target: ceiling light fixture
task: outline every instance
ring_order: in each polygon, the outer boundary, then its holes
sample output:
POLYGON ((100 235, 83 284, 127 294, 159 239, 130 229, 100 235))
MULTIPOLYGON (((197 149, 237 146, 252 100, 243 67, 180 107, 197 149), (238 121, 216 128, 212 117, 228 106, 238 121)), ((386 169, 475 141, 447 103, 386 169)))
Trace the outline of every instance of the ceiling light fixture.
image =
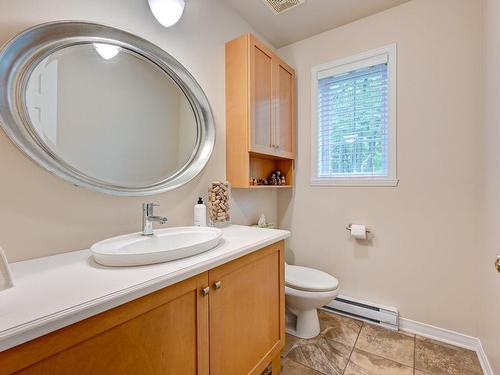
POLYGON ((94 47, 100 56, 105 60, 109 60, 116 56, 119 52, 120 51, 120 47, 115 45, 100 43, 93 43, 94 47))
POLYGON ((179 21, 183 13, 185 5, 185 0, 148 0, 149 6, 153 14, 159 23, 165 27, 169 27, 172 26, 179 21))

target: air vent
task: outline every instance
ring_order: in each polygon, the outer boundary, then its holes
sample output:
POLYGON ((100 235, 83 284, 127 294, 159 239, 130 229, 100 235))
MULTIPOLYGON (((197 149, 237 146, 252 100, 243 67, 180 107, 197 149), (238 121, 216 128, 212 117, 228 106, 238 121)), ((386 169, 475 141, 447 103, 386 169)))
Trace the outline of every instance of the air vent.
POLYGON ((306 1, 304 0, 263 0, 265 4, 269 6, 273 11, 276 15, 280 14, 284 12, 300 5, 304 3, 306 1))

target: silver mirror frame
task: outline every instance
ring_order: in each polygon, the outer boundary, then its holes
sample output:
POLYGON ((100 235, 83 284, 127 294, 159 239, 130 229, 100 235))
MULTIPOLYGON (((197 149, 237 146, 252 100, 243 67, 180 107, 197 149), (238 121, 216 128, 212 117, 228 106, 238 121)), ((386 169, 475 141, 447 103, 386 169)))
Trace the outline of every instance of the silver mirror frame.
POLYGON ((75 185, 84 187, 93 191, 122 196, 142 196, 156 194, 172 190, 185 184, 199 174, 208 162, 215 143, 215 126, 209 102, 201 87, 187 69, 174 58, 157 46, 139 37, 119 29, 94 23, 75 21, 59 21, 42 24, 29 29, 16 36, 5 45, 0 52, 0 118, 0 125, 8 136, 27 156, 53 174, 75 185), (70 46, 91 43, 102 43, 111 44, 130 50, 156 65, 172 78, 191 104, 197 124, 197 137, 195 149, 188 162, 172 175, 151 185, 133 187, 110 184, 82 173, 63 161, 48 148, 38 135, 30 121, 25 101, 25 94, 28 80, 35 67, 44 59, 56 51, 70 46))

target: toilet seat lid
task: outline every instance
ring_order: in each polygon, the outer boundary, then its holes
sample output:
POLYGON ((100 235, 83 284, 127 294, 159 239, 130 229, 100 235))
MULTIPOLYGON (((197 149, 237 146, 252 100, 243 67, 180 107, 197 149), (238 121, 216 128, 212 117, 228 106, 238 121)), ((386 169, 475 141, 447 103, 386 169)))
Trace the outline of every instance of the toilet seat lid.
POLYGON ((329 274, 319 270, 305 267, 289 265, 287 264, 285 268, 285 285, 294 289, 306 291, 315 291, 319 292, 332 291, 337 289, 339 284, 337 279, 329 274))

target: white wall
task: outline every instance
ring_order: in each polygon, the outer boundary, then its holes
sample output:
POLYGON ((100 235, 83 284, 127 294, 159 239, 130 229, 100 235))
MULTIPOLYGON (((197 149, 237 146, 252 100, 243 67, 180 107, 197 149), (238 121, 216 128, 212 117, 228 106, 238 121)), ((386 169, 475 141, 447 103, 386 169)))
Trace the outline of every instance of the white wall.
MULTIPOLYGON (((217 131, 215 150, 205 170, 189 184, 172 192, 145 198, 112 197, 78 188, 53 176, 29 160, 0 132, 0 244, 5 250, 10 261, 18 260, 85 248, 94 242, 107 237, 140 229, 141 215, 141 203, 146 200, 161 203, 158 213, 167 216, 171 226, 192 224, 193 206, 198 195, 205 195, 210 181, 225 178, 224 42, 253 29, 219 0, 188 0, 185 13, 180 22, 172 28, 163 28, 153 17, 149 10, 146 0, 85 0, 20 0, 16 1, 0 0, 0 45, 26 28, 43 22, 63 19, 84 20, 107 24, 136 34, 158 45, 179 60, 196 78, 209 98, 214 113, 217 131)), ((276 193, 272 191, 232 191, 235 202, 233 209, 233 222, 249 224, 257 219, 263 209, 273 222, 276 218, 276 193)))
POLYGON ((295 192, 278 192, 278 212, 281 226, 292 230, 292 238, 288 244, 288 259, 298 264, 315 267, 331 273, 339 279, 342 294, 397 307, 403 317, 477 336, 476 316, 478 254, 481 250, 480 225, 481 167, 481 62, 482 25, 481 2, 468 0, 414 0, 403 5, 296 43, 278 50, 279 54, 298 71, 298 154, 295 192), (398 167, 399 187, 313 187, 309 186, 310 170, 310 74, 313 66, 391 44, 398 44, 398 167), (349 223, 368 224, 375 235, 371 243, 358 244, 348 239, 345 227, 349 223))
POLYGON ((480 254, 480 278, 478 287, 482 304, 479 319, 480 336, 490 361, 496 372, 500 374, 500 275, 493 269, 493 262, 500 253, 500 239, 498 234, 500 226, 500 153, 498 145, 500 141, 500 6, 499 0, 484 0, 484 7, 484 107, 484 145, 483 149, 484 181, 482 194, 484 207, 483 213, 484 233, 484 251, 480 254))

